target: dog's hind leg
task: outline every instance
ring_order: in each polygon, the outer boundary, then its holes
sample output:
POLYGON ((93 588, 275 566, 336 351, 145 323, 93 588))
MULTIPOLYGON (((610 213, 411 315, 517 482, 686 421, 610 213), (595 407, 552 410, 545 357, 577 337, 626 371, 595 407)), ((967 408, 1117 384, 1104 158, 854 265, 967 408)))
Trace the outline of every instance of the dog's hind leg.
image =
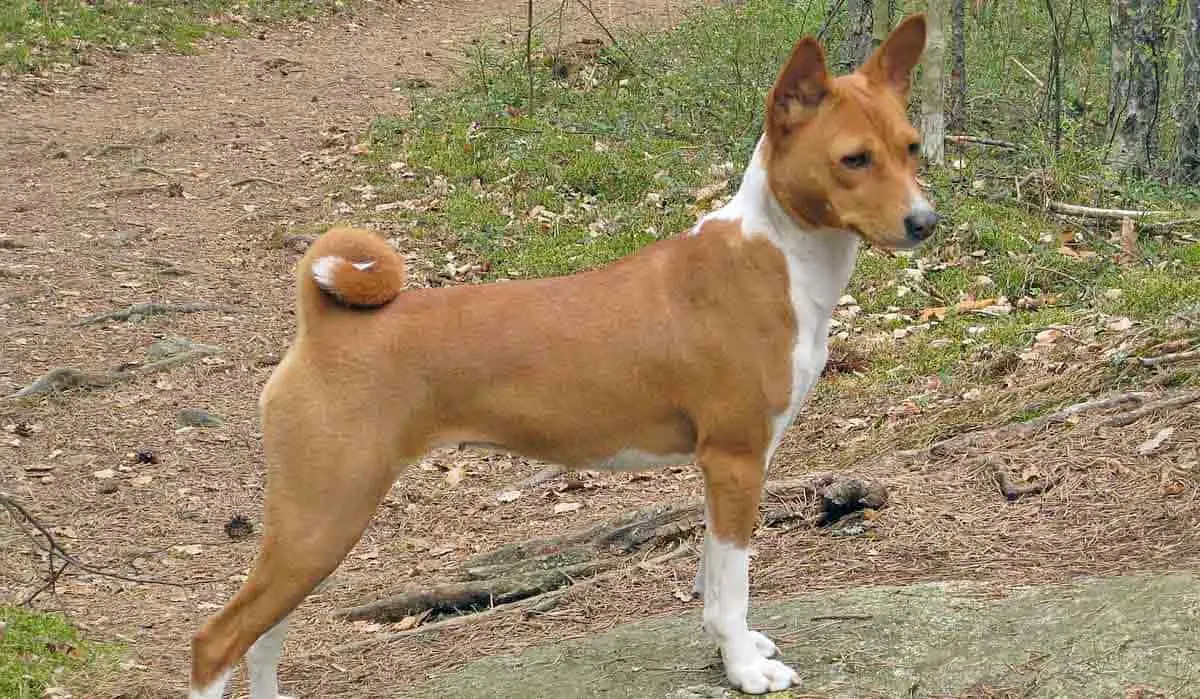
POLYGON ((381 435, 364 430, 362 424, 346 426, 346 434, 333 434, 326 428, 292 422, 281 427, 267 422, 268 484, 262 547, 246 581, 233 599, 194 636, 192 645, 191 699, 220 699, 231 669, 244 654, 248 658, 251 699, 278 699, 276 666, 286 629, 286 617, 341 561, 357 542, 395 476, 395 464, 388 463, 390 454, 376 446, 381 435))

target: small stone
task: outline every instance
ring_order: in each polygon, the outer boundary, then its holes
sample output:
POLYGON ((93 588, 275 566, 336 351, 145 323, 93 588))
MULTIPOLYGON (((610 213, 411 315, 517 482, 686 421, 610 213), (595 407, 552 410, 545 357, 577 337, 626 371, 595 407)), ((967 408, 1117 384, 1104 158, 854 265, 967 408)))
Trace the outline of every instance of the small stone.
POLYGON ((838 299, 837 304, 839 306, 847 306, 858 305, 857 300, 851 295, 843 295, 838 299))
POLYGON ((246 518, 239 514, 232 517, 224 526, 224 530, 227 536, 233 540, 242 540, 252 535, 254 531, 253 524, 246 518))
MULTIPOLYGON (((112 494, 117 492, 119 488, 119 483, 114 480, 107 480, 100 483, 97 490, 100 494, 112 494)), ((45 477, 42 482, 45 482, 45 477)))

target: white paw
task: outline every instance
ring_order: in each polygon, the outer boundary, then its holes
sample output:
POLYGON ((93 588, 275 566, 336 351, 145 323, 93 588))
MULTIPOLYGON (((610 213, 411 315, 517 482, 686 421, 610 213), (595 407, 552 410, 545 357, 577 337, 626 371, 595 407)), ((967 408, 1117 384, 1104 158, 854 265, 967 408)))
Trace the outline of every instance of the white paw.
POLYGON ((750 636, 753 642, 756 652, 764 658, 771 658, 778 654, 778 649, 775 643, 770 640, 766 635, 755 631, 750 631, 750 636))
POLYGON ((758 656, 753 656, 743 660, 725 663, 727 678, 734 687, 745 693, 755 695, 784 690, 800 682, 799 674, 781 662, 758 656))

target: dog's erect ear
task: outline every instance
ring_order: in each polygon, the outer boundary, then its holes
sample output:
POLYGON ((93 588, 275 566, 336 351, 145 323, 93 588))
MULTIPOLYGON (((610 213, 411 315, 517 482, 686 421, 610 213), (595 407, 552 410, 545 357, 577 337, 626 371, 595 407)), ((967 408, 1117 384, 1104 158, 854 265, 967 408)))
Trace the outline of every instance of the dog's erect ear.
POLYGON ((781 72, 768 98, 768 120, 772 127, 786 129, 805 120, 829 93, 829 79, 825 64, 824 50, 814 37, 805 37, 797 42, 787 63, 781 72))
POLYGON ((873 83, 889 87, 907 99, 911 85, 911 73, 918 62, 924 49, 926 41, 926 22, 924 14, 915 14, 904 20, 887 38, 872 55, 859 71, 873 83))

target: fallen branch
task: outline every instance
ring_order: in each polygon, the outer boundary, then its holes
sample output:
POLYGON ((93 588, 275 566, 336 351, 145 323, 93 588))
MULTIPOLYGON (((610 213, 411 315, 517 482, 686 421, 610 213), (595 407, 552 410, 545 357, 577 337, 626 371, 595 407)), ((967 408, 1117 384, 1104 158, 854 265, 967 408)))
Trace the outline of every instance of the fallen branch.
MULTIPOLYGON (((555 536, 539 537, 509 544, 462 562, 459 581, 424 590, 410 590, 387 598, 337 612, 343 618, 394 621, 430 610, 446 613, 518 601, 572 585, 581 579, 591 579, 619 565, 619 558, 610 557, 675 543, 703 526, 704 499, 697 497, 677 503, 654 505, 621 513, 611 518, 555 536)), ((765 485, 762 525, 767 526, 798 520, 812 526, 822 526, 858 510, 879 508, 887 503, 887 491, 881 483, 838 473, 820 473, 808 478, 774 481, 765 485)))
POLYGON ((213 311, 230 312, 237 310, 232 307, 201 303, 177 304, 163 304, 149 302, 133 304, 125 308, 112 310, 89 316, 71 324, 78 327, 111 320, 126 321, 135 316, 141 317, 177 313, 189 313, 213 311))
POLYGON ((1012 142, 995 139, 965 135, 946 135, 945 139, 950 142, 961 144, 971 144, 996 147, 1011 150, 1023 150, 1022 146, 1012 142))
POLYGON ((1010 60, 1028 77, 1041 89, 1045 88, 1045 83, 1028 68, 1017 59, 1014 57, 1010 56, 1010 60))
POLYGON ((1147 404, 1139 408, 1112 416, 1105 420, 1103 424, 1109 426, 1122 427, 1130 424, 1160 410, 1172 409, 1186 406, 1200 401, 1200 391, 1193 391, 1180 394, 1147 404))
MULTIPOLYGON (((565 590, 554 590, 513 602, 494 606, 474 614, 451 617, 403 631, 374 635, 369 638, 337 646, 320 653, 324 655, 360 650, 403 638, 450 629, 475 623, 488 618, 515 611, 549 609, 562 600, 566 595, 615 577, 625 572, 626 568, 613 568, 565 590)), ((648 569, 691 553, 691 547, 682 543, 671 552, 634 564, 634 569, 648 569)), ((304 658, 315 654, 310 652, 304 658)))
POLYGON ((14 400, 32 396, 52 394, 72 389, 89 389, 102 388, 143 376, 162 372, 219 352, 217 348, 198 345, 195 349, 175 354, 129 369, 99 374, 86 372, 70 367, 57 367, 50 370, 26 387, 6 397, 5 400, 14 400))
MULTIPOLYGON (((201 580, 184 583, 180 583, 152 578, 144 578, 124 575, 101 570, 81 561, 65 550, 48 528, 12 496, 6 493, 0 492, 0 505, 9 510, 14 519, 21 518, 28 522, 45 539, 44 543, 32 534, 28 534, 35 545, 49 554, 52 562, 55 555, 67 564, 72 565, 86 572, 103 577, 128 582, 146 584, 155 584, 173 587, 186 588, 201 584, 219 582, 220 579, 201 580)), ((47 587, 53 584, 62 573, 61 570, 54 574, 47 587)))
POLYGON ((1172 212, 1142 210, 1104 209, 1064 203, 1055 201, 1049 201, 1046 206, 1051 211, 1066 215, 1092 218, 1118 220, 1126 218, 1142 218, 1156 216, 1167 215, 1172 212))
POLYGON ((1124 406, 1131 404, 1138 405, 1147 400, 1154 398, 1157 394, 1146 392, 1130 392, 1074 404, 1048 414, 1023 422, 963 433, 941 440, 923 448, 896 452, 896 457, 908 459, 930 456, 939 457, 966 450, 985 442, 993 442, 999 439, 1015 437, 1027 437, 1049 425, 1062 423, 1074 416, 1089 412, 1124 406))
POLYGON ((1178 352, 1165 354, 1155 357, 1143 357, 1137 358, 1142 367, 1153 367, 1167 365, 1198 358, 1200 358, 1200 350, 1189 350, 1178 352))

